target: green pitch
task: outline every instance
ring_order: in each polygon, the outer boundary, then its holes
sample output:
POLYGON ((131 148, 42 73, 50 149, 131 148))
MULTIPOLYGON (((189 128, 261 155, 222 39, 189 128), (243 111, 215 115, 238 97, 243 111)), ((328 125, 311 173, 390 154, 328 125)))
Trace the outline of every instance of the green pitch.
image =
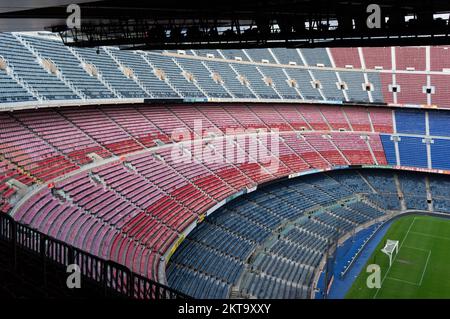
POLYGON ((429 216, 406 216, 393 222, 383 239, 379 244, 365 267, 358 276, 347 294, 345 298, 362 298, 366 299, 379 298, 450 298, 450 220, 442 218, 429 216), (381 288, 369 289, 366 284, 367 277, 371 274, 365 271, 368 264, 378 264, 381 269, 381 288), (387 239, 399 240, 399 251, 397 255, 394 254, 392 266, 389 267, 389 257, 380 251, 384 246, 387 239))

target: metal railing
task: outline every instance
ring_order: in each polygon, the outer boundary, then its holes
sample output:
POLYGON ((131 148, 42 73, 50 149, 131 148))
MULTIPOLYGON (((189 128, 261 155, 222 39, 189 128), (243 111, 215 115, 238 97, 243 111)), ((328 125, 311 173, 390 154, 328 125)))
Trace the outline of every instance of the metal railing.
MULTIPOLYGON (((21 255, 33 255, 32 262, 38 263, 35 268, 45 272, 53 270, 55 265, 65 269, 70 265, 75 265, 79 266, 81 277, 100 288, 99 291, 103 291, 105 296, 116 296, 124 298, 130 298, 147 300, 170 299, 190 299, 190 297, 155 281, 134 273, 128 268, 112 261, 108 261, 88 253, 17 222, 10 215, 0 214, 0 244, 9 252, 12 268, 17 268, 21 262, 29 263, 31 259, 22 260, 21 255)), ((44 273, 44 278, 49 274, 44 273)))

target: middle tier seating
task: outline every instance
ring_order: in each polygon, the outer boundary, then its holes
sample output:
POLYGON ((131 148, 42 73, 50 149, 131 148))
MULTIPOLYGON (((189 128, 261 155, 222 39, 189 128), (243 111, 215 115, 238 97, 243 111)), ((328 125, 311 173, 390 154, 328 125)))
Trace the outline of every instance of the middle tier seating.
MULTIPOLYGON (((324 109, 313 106, 248 106, 196 105, 192 106, 140 106, 45 109, 0 114, 2 123, 0 151, 4 159, 5 174, 0 191, 3 211, 10 211, 19 198, 18 189, 9 183, 14 179, 37 191, 14 215, 17 220, 46 231, 57 237, 105 258, 110 258, 155 279, 160 259, 188 225, 192 224, 216 204, 238 192, 272 180, 312 169, 324 169, 339 165, 374 163, 367 144, 377 140, 376 133, 369 133, 369 143, 361 138, 358 132, 315 132, 310 130, 320 122, 324 130, 331 130, 323 114, 324 109), (184 140, 179 144, 171 131, 182 128, 196 143, 184 140), (230 128, 240 128, 239 136, 222 136, 230 128), (203 131, 196 130, 196 120, 201 120, 203 131), (355 155, 347 144, 358 144, 355 155), (307 131, 296 132, 299 126, 307 131), (48 185, 43 185, 39 180, 48 181, 48 185), (77 137, 77 143, 67 137, 77 137), (208 131, 216 132, 212 135, 204 134, 208 131), (257 128, 266 130, 257 133, 257 128), (82 233, 85 239, 77 238, 82 233), (95 241, 101 235, 103 240, 95 241)), ((290 216, 294 211, 286 209, 272 210, 261 199, 258 206, 272 212, 270 219, 262 220, 250 213, 255 204, 249 201, 249 212, 246 217, 266 227, 290 216)), ((339 126, 333 119, 346 119, 341 108, 333 107, 325 112, 330 123, 339 126)), ((314 189, 301 193, 317 204, 324 203, 314 199, 314 189)), ((279 203, 278 194, 264 196, 271 202, 279 203)), ((330 201, 334 198, 326 194, 330 191, 324 189, 323 199, 330 201)), ((383 153, 370 144, 374 153, 381 157, 383 153)), ((357 129, 348 125, 347 130, 357 129)))

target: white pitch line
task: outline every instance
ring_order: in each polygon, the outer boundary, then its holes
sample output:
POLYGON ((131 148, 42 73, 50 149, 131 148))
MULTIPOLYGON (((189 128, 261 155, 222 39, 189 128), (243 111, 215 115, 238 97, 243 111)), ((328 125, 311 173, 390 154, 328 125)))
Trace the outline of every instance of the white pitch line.
POLYGON ((408 229, 408 230, 403 239, 401 243, 397 253, 394 257, 391 264, 388 269, 382 280, 380 288, 377 288, 377 290, 375 294, 372 299, 376 299, 377 296, 379 292, 383 286, 383 284, 388 274, 398 255, 399 254, 402 247, 416 219, 416 217, 414 217, 414 218, 408 229))
MULTIPOLYGON (((423 249, 415 247, 407 246, 402 246, 405 248, 416 250, 426 252, 428 253, 430 250, 426 249, 423 249)), ((410 232, 411 234, 415 232, 410 232)))
POLYGON ((430 249, 427 259, 426 264, 422 273, 421 279, 419 283, 419 286, 421 286, 426 270, 428 265, 431 253, 431 251, 430 249))
POLYGON ((414 231, 410 233, 414 234, 428 237, 439 239, 446 240, 450 240, 450 238, 446 237, 433 235, 425 233, 418 232, 414 232, 414 231))
POLYGON ((404 283, 416 286, 419 286, 419 284, 404 280, 398 279, 399 278, 390 277, 385 278, 388 279, 404 283))

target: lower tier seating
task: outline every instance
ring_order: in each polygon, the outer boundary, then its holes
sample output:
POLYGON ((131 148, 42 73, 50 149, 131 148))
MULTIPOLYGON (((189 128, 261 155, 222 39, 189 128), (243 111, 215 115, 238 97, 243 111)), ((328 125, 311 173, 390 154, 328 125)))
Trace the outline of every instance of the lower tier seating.
MULTIPOLYGON (((375 170, 344 170, 311 175, 263 187, 254 192, 241 197, 221 208, 210 216, 186 238, 170 260, 167 269, 167 277, 170 285, 197 298, 216 298, 214 294, 206 293, 200 288, 204 281, 214 282, 217 287, 224 284, 227 290, 214 290, 223 298, 237 297, 244 298, 311 298, 319 265, 326 253, 330 240, 354 231, 358 226, 373 223, 386 216, 387 211, 399 210, 403 204, 407 210, 428 211, 426 187, 414 189, 410 186, 431 183, 432 187, 445 180, 449 183, 450 177, 434 177, 419 173, 409 173, 375 170), (397 193, 411 194, 415 193, 402 199, 397 193), (212 251, 216 257, 209 262, 212 251)), ((438 191, 434 200, 435 210, 450 214, 450 202, 439 195, 443 193, 438 191)))

